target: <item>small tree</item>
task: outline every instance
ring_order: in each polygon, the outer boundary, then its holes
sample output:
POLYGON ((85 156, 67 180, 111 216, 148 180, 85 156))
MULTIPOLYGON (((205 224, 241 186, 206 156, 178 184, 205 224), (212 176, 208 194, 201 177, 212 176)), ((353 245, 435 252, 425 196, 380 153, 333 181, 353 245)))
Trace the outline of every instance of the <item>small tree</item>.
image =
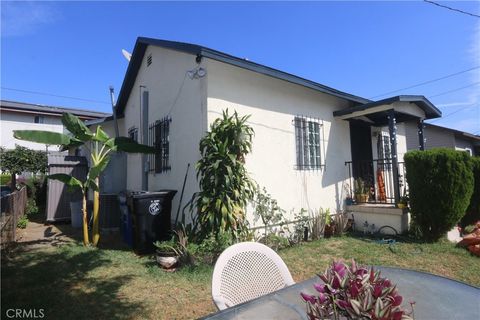
POLYGON ((467 153, 444 148, 425 151, 411 151, 405 154, 406 173, 409 189, 411 212, 413 220, 421 230, 424 239, 434 241, 445 235, 462 218, 469 204, 473 189, 473 180, 472 165, 470 157, 467 153))
POLYGON ((90 151, 91 165, 87 174, 85 181, 81 181, 72 176, 65 174, 54 174, 47 177, 58 180, 66 184, 71 188, 78 188, 82 191, 83 197, 83 239, 84 245, 89 245, 89 240, 86 201, 86 196, 88 189, 94 189, 93 226, 92 230, 93 246, 97 245, 100 237, 99 230, 99 175, 107 166, 109 162, 111 152, 118 151, 137 153, 154 153, 155 149, 148 146, 139 144, 133 140, 125 137, 111 138, 102 130, 101 126, 97 127, 96 132, 92 132, 80 119, 69 113, 62 114, 62 122, 65 127, 72 135, 68 135, 61 133, 44 131, 24 130, 20 130, 14 131, 14 137, 18 139, 53 145, 60 145, 65 149, 85 145, 86 149, 90 151))
POLYGON ((202 235, 207 235, 212 232, 216 235, 222 232, 229 232, 235 236, 246 229, 245 208, 248 202, 253 199, 255 187, 254 182, 249 176, 244 165, 245 155, 251 151, 254 130, 246 124, 249 116, 239 117, 237 113, 229 115, 228 110, 223 112, 222 118, 216 119, 211 126, 210 131, 200 140, 200 150, 202 157, 196 165, 197 173, 197 179, 199 179, 200 191, 196 194, 193 202, 196 206, 202 235))
POLYGON ((7 150, 0 148, 0 167, 3 172, 8 172, 11 176, 11 186, 12 190, 16 190, 16 175, 23 172, 40 173, 44 173, 47 168, 47 154, 43 151, 32 150, 28 148, 17 145, 16 144, 15 149, 7 150))

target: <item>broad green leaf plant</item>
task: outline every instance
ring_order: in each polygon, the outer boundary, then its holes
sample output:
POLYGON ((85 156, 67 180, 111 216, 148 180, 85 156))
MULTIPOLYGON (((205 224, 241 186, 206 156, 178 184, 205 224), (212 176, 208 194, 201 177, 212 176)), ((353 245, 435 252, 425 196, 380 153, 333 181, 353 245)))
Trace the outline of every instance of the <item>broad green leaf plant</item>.
POLYGON ((197 175, 199 182, 200 190, 196 195, 194 203, 196 205, 201 234, 207 235, 212 233, 216 235, 223 232, 229 232, 235 237, 246 230, 245 207, 254 197, 255 183, 249 176, 244 165, 245 157, 251 150, 254 131, 247 123, 249 116, 240 117, 235 111, 231 116, 226 109, 221 117, 215 120, 212 124, 208 133, 201 139, 200 144, 201 159, 196 163, 197 175))
POLYGON ((91 165, 84 182, 74 177, 66 174, 57 174, 49 175, 48 178, 57 180, 62 182, 72 189, 77 188, 81 190, 83 197, 83 242, 85 246, 90 244, 88 229, 87 208, 86 196, 89 189, 93 189, 94 197, 93 215, 92 242, 93 246, 97 246, 100 238, 99 229, 99 177, 101 173, 107 166, 110 160, 111 153, 117 151, 122 151, 132 153, 155 153, 155 148, 140 144, 130 138, 124 137, 111 138, 102 130, 101 125, 97 127, 94 133, 77 117, 69 113, 62 114, 62 122, 65 127, 71 134, 69 135, 55 132, 31 130, 14 130, 14 137, 17 139, 52 145, 61 145, 63 149, 68 149, 83 146, 88 150, 90 155, 91 165))

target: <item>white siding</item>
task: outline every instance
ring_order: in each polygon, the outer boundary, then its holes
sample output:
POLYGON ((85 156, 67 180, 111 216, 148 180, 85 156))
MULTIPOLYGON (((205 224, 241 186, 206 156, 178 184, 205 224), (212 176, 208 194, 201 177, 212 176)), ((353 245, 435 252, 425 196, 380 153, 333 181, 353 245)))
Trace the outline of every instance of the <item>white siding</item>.
POLYGON ((346 176, 346 169, 344 162, 351 159, 349 125, 347 121, 333 119, 333 111, 346 107, 347 101, 324 94, 293 84, 212 60, 208 60, 208 124, 212 123, 227 107, 232 113, 235 109, 240 115, 251 115, 249 123, 255 130, 252 153, 247 156, 246 161, 247 168, 251 175, 260 185, 265 187, 287 212, 291 210, 329 208, 334 211, 343 207, 343 187, 346 176), (294 115, 302 115, 323 119, 324 142, 326 171, 300 171, 295 169, 296 157, 294 115))
MULTIPOLYGON (((1 113, 0 127, 1 127, 0 145, 7 149, 11 149, 15 148, 15 144, 35 150, 39 150, 46 151, 46 145, 26 141, 18 140, 13 137, 13 130, 43 130, 63 133, 64 129, 60 117, 58 117, 43 115, 44 119, 44 123, 34 123, 35 114, 7 112, 3 111, 1 113)), ((58 151, 60 147, 56 146, 49 146, 47 151, 58 151)))

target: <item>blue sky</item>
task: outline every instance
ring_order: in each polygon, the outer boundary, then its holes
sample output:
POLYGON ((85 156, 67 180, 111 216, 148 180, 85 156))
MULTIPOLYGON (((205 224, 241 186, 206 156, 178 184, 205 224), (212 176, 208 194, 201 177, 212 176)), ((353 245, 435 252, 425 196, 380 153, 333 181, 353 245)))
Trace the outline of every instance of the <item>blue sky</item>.
MULTIPOLYGON (((128 63, 121 54, 122 47, 131 52, 137 36, 144 36, 199 44, 301 76, 341 90, 367 98, 480 66, 480 19, 435 6, 421 1, 387 2, 230 2, 46 2, 1 2, 1 97, 5 99, 44 104, 85 108, 110 112, 108 87, 113 84, 118 95, 128 63), (101 101, 100 103, 13 91, 3 88, 10 88, 101 101)), ((480 134, 480 68, 426 85, 390 94, 423 94, 442 110, 444 118, 433 123, 480 134)), ((441 3, 480 15, 480 1, 441 3)))

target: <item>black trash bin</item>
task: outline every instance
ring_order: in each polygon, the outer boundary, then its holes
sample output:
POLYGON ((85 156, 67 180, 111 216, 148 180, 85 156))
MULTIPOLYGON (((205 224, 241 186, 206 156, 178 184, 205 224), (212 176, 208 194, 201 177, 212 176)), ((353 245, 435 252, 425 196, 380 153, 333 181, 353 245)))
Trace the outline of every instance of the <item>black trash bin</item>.
POLYGON ((155 251, 154 242, 158 240, 166 240, 170 239, 172 234, 171 229, 171 208, 172 200, 177 191, 175 190, 161 190, 154 192, 130 192, 127 198, 127 203, 132 216, 133 238, 133 246, 135 251, 140 254, 151 253, 155 251))

